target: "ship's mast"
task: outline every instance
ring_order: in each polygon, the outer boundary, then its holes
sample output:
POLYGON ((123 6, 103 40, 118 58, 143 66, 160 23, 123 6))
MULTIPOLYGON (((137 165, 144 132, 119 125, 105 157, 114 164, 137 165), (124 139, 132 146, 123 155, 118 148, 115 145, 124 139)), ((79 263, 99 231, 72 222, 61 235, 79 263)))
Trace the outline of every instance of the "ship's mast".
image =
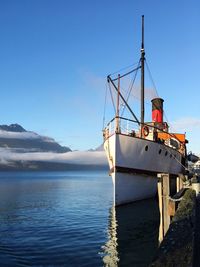
POLYGON ((142 15, 142 36, 141 53, 141 59, 140 57, 141 65, 141 128, 142 128, 144 121, 144 66, 145 58, 144 41, 144 15, 142 15))
POLYGON ((118 86, 117 97, 117 101, 116 116, 116 132, 119 132, 119 127, 120 129, 119 124, 119 116, 120 102, 120 74, 118 74, 118 86))

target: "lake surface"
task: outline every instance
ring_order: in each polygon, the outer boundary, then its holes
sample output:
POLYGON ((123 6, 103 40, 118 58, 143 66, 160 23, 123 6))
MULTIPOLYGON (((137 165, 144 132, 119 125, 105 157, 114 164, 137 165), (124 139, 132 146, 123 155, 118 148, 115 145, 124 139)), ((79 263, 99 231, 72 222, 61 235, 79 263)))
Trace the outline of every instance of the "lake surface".
POLYGON ((155 200, 147 200, 128 205, 123 206, 116 209, 112 207, 112 184, 111 179, 106 172, 100 171, 90 172, 84 171, 74 172, 0 172, 0 266, 68 266, 73 267, 90 266, 94 267, 103 266, 148 266, 155 252, 157 246, 159 217, 158 204, 155 200))

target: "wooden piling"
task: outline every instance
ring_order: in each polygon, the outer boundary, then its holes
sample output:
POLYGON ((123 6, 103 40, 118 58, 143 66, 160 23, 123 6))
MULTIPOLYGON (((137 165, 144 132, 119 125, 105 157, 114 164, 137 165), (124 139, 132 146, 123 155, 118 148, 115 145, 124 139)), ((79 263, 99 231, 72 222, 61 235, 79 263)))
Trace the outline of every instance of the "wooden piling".
POLYGON ((159 209, 160 213, 160 219, 159 234, 159 243, 161 243, 164 237, 163 226, 163 214, 162 210, 163 206, 162 189, 162 177, 158 175, 158 181, 157 185, 158 191, 159 209))
POLYGON ((183 187, 183 181, 182 176, 184 175, 179 175, 176 179, 176 186, 177 190, 175 191, 179 192, 183 187))
POLYGON ((170 216, 168 210, 169 201, 170 191, 170 175, 165 173, 161 173, 163 174, 158 174, 158 194, 159 202, 160 218, 159 237, 159 242, 161 243, 169 227, 170 223, 170 216))

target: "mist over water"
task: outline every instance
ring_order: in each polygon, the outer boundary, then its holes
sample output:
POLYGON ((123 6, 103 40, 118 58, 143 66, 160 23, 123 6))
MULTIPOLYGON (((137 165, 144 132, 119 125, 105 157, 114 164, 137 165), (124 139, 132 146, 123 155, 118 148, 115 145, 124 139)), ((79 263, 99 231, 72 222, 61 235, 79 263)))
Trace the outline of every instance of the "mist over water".
POLYGON ((144 265, 149 259, 148 253, 151 244, 150 253, 154 253, 158 230, 157 224, 158 220, 157 215, 157 204, 154 200, 138 202, 137 204, 126 205, 116 209, 112 205, 112 183, 106 172, 101 171, 89 172, 77 171, 75 172, 0 172, 0 260, 1 266, 96 266, 131 266, 136 266, 140 263, 144 265), (145 255, 146 261, 143 260, 145 255))

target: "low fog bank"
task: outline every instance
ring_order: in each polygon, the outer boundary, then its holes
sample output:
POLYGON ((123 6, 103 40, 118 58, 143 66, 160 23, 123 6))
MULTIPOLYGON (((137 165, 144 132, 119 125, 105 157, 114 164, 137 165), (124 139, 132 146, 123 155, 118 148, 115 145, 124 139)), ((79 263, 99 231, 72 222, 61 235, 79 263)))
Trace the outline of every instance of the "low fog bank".
POLYGON ((10 125, 0 125, 0 170, 61 170, 94 169, 107 169, 108 166, 106 158, 105 153, 102 146, 94 150, 86 151, 71 151, 70 147, 63 146, 58 143, 52 138, 45 136, 40 135, 34 132, 25 130, 21 125, 15 123, 10 125))
POLYGON ((106 156, 104 151, 78 151, 62 153, 46 152, 35 152, 17 153, 16 150, 8 148, 0 148, 0 170, 19 170, 17 169, 27 170, 31 169, 32 170, 61 170, 94 169, 107 169, 108 167, 106 156))

